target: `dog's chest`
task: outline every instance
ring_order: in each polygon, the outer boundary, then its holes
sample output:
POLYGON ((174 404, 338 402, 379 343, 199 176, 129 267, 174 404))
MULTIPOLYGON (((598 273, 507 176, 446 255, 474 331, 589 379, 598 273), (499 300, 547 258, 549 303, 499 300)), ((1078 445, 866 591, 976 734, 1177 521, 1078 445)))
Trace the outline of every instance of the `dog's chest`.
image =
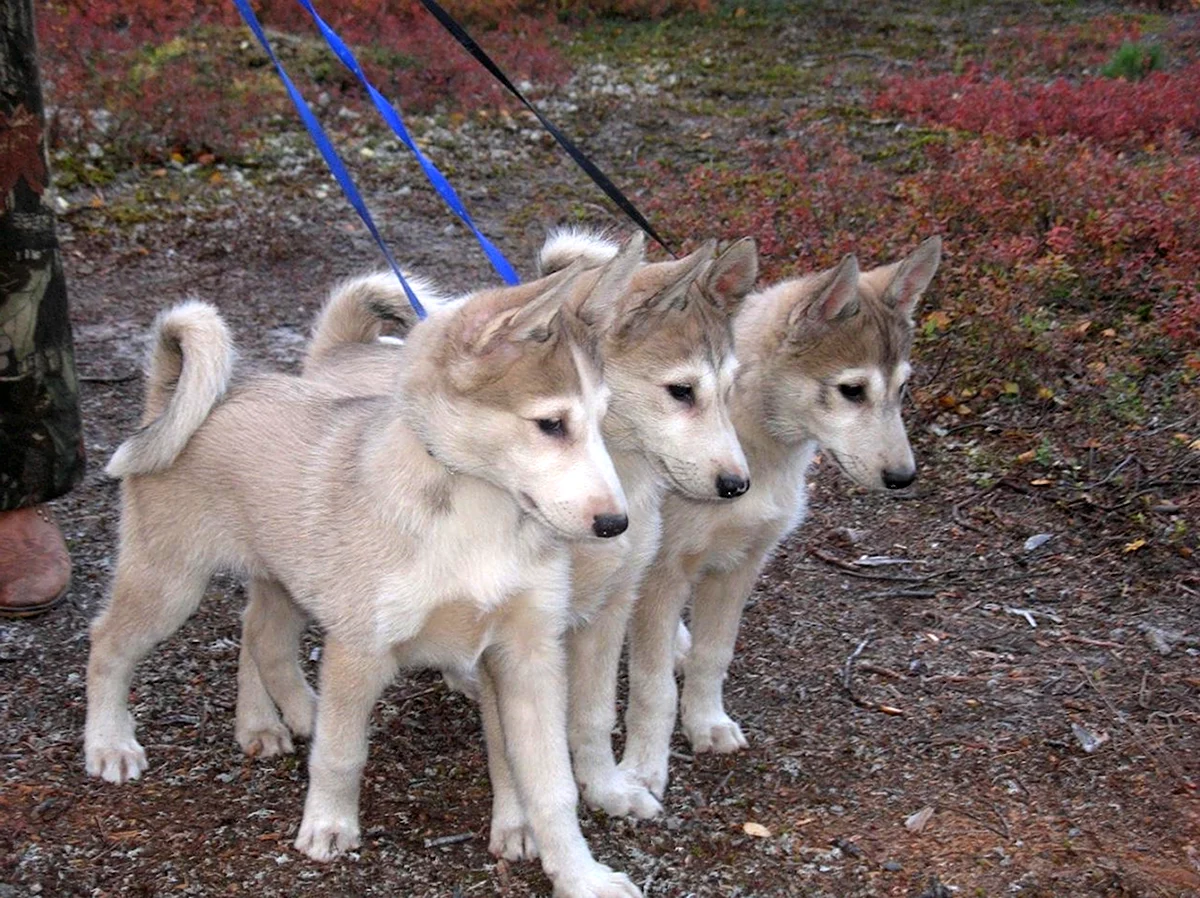
POLYGON ((694 559, 691 573, 696 576, 703 570, 731 570, 741 564, 748 554, 774 544, 802 521, 807 509, 806 473, 815 449, 805 448, 780 464, 755 466, 751 460, 751 487, 747 494, 731 503, 698 505, 682 500, 669 501, 664 527, 667 541, 676 541, 683 557, 694 559))
POLYGON ((627 532, 618 538, 577 543, 572 550, 572 587, 571 612, 576 621, 586 621, 599 612, 614 597, 622 592, 636 589, 654 557, 660 542, 663 489, 648 462, 641 460, 624 460, 614 455, 614 461, 627 498, 629 523, 627 532))
POLYGON ((423 655, 427 651, 439 651, 439 646, 457 657, 464 651, 478 655, 477 644, 486 646, 490 625, 488 618, 518 595, 532 589, 553 590, 560 581, 565 595, 567 565, 565 551, 558 549, 547 530, 521 516, 516 508, 484 501, 466 507, 468 497, 456 497, 456 506, 472 508, 472 513, 448 516, 442 521, 433 521, 419 537, 420 548, 410 560, 381 578, 375 601, 374 638, 377 644, 396 646, 413 643, 402 651, 423 655), (415 647, 417 643, 428 644, 428 649, 415 647))

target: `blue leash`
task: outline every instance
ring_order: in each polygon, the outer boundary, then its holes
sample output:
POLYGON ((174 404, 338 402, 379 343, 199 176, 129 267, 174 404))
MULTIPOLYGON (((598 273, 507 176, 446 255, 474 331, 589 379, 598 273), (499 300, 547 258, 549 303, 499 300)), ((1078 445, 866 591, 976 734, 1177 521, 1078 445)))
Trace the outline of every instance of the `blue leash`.
POLYGON ((274 65, 290 97, 307 129, 346 196, 372 235, 399 281, 412 307, 420 319, 426 318, 426 311, 405 278, 382 238, 357 188, 317 119, 291 80, 271 47, 259 22, 247 0, 233 0, 239 12, 274 65))
POLYGON ((310 0, 296 0, 310 15, 329 45, 342 62, 355 76, 367 91, 378 111, 400 140, 414 155, 429 181, 451 209, 475 236, 493 266, 505 282, 511 285, 520 283, 520 278, 500 251, 476 226, 452 186, 437 168, 421 151, 409 134, 397 109, 371 83, 349 47, 319 15, 310 0))

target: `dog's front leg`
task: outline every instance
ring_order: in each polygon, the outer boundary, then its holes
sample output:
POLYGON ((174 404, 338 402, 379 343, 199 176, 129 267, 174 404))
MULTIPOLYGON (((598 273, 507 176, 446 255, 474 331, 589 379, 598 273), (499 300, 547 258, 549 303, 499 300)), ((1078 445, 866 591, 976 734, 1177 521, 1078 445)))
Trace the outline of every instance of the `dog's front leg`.
POLYGON ((500 718, 495 685, 485 668, 478 672, 479 699, 487 754, 489 776, 493 793, 493 805, 490 834, 489 851, 494 855, 511 861, 537 858, 538 852, 509 763, 502 724, 500 718))
POLYGON ((671 737, 675 722, 678 693, 674 675, 676 635, 681 615, 690 593, 690 582, 676 558, 660 556, 649 571, 634 610, 630 634, 629 669, 629 699, 625 717, 626 745, 620 768, 637 777, 659 800, 663 798, 668 778, 668 765, 671 737))
POLYGON ((320 689, 315 731, 309 763, 309 785, 302 822, 295 843, 296 848, 318 861, 327 861, 359 845, 358 805, 361 775, 367 758, 369 717, 375 702, 394 673, 395 664, 390 654, 365 651, 360 646, 350 646, 331 634, 325 644, 320 673, 320 689))
POLYGON ((758 546, 733 570, 725 572, 710 572, 695 586, 691 617, 693 646, 683 662, 684 681, 680 705, 683 728, 695 752, 733 752, 746 747, 747 742, 738 723, 728 716, 723 705, 722 686, 733 654, 742 612, 768 551, 758 546))
POLYGON ((569 692, 568 735, 576 779, 587 804, 612 816, 631 816, 645 820, 661 813, 662 806, 634 774, 618 768, 614 759, 611 734, 616 721, 616 696, 620 656, 635 597, 632 590, 626 589, 611 599, 592 621, 568 634, 569 692))
POLYGON ((500 642, 490 647, 483 655, 486 674, 495 690, 499 718, 513 777, 547 875, 553 881, 555 898, 638 898, 641 893, 625 875, 617 873, 593 859, 581 832, 577 815, 577 794, 570 765, 566 733, 566 690, 565 653, 554 617, 543 609, 515 610, 500 636, 500 642))

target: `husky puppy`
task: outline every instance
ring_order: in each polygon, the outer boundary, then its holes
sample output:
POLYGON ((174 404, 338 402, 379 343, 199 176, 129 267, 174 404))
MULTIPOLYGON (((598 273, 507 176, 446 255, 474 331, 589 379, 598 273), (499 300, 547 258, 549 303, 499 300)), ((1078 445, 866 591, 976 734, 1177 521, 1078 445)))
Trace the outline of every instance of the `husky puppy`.
POLYGON ((621 767, 661 798, 667 782, 669 743, 675 720, 677 696, 673 667, 682 611, 690 597, 693 646, 682 659, 684 683, 681 707, 683 727, 695 751, 733 752, 747 745, 739 726, 723 709, 722 686, 733 652, 742 610, 760 571, 777 544, 803 520, 806 512, 806 472, 818 447, 856 484, 872 489, 904 489, 916 478, 916 468, 901 415, 913 335, 913 310, 935 274, 940 258, 940 239, 933 236, 900 261, 861 273, 853 255, 828 271, 780 283, 746 298, 734 321, 735 347, 740 364, 731 407, 734 423, 748 460, 755 489, 736 504, 720 508, 670 494, 663 505, 663 539, 639 596, 630 630, 629 701, 625 717, 627 741, 621 767))
MULTIPOLYGON (((627 502, 599 431, 609 397, 591 333, 572 309, 624 294, 642 258, 643 242, 634 238, 600 273, 574 268, 524 286, 484 291, 414 327, 387 396, 352 395, 300 377, 265 376, 231 387, 232 351, 225 326, 212 307, 193 302, 164 313, 155 324, 143 428, 119 448, 107 471, 123 479, 120 549, 110 603, 92 626, 85 747, 87 772, 115 783, 139 777, 147 763, 126 702, 134 665, 194 611, 213 572, 224 567, 275 584, 326 631, 316 715, 308 693, 289 710, 297 731, 313 731, 307 800, 295 847, 317 860, 326 861, 359 844, 358 799, 371 708, 399 666, 482 667, 493 692, 518 792, 557 897, 632 898, 641 894, 628 879, 593 860, 579 829, 566 735, 566 685, 563 632, 570 618, 570 554, 565 540, 618 536, 627 526, 627 502)), ((254 656, 256 671, 269 673, 283 661, 267 651, 254 656)))
MULTIPOLYGON (((743 239, 716 258, 711 244, 678 261, 640 265, 625 293, 604 307, 590 301, 578 311, 600 336, 600 350, 612 396, 602 430, 631 509, 629 530, 618 539, 572 545, 573 589, 568 647, 570 671, 569 736, 576 776, 586 802, 613 815, 654 816, 662 807, 643 785, 617 769, 611 743, 618 666, 631 604, 659 541, 659 507, 668 489, 697 500, 735 499, 748 488, 746 464, 726 409, 735 368, 729 316, 754 283, 758 258, 752 241, 743 239)), ((351 281, 336 290, 320 316, 305 364, 305 376, 366 393, 385 389, 404 356, 402 349, 377 342, 383 318, 407 324, 412 315, 393 277, 377 275, 351 281)), ((494 795, 490 850, 509 859, 536 856, 538 848, 506 758, 504 737, 485 681, 479 684, 494 795)), ((264 684, 252 682, 252 659, 242 657, 242 696, 255 695, 256 726, 238 726, 243 747, 287 749, 287 729, 272 712, 271 697, 285 710, 307 689, 295 664, 284 679, 264 684)), ((566 232, 551 238, 540 255, 541 270, 557 270, 578 259, 591 267, 603 266, 618 247, 594 233, 566 232)), ((281 622, 287 608, 273 601, 271 614, 261 613, 252 600, 244 645, 253 639, 272 640, 271 656, 296 657, 295 640, 303 621, 281 622)), ((429 285, 422 285, 433 315, 445 314, 454 304, 440 306, 429 285)), ((469 671, 459 671, 457 681, 471 680, 469 671)))

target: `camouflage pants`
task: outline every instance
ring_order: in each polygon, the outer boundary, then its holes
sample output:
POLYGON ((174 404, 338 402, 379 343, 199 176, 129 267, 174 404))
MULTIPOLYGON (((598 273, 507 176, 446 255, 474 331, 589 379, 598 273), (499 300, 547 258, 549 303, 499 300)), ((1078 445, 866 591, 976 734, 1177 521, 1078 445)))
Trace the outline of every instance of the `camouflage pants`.
POLYGON ((56 239, 54 215, 44 201, 48 178, 45 150, 42 101, 36 65, 30 0, 6 1, 0 11, 0 277, 0 512, 38 503, 66 493, 83 475, 84 457, 76 375, 64 277, 56 239))

